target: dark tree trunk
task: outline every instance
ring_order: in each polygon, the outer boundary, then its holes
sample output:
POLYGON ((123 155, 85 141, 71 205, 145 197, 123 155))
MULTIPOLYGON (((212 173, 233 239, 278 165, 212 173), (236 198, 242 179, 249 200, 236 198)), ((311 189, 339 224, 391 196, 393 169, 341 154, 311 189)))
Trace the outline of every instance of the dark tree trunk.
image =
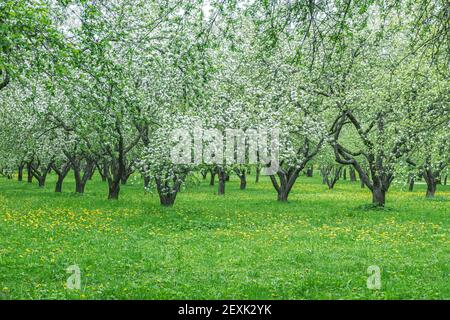
POLYGON ((435 194, 437 187, 437 180, 431 170, 425 170, 423 176, 425 181, 427 185, 426 197, 431 198, 435 196, 435 194))
POLYGON ((414 175, 410 175, 409 180, 409 185, 408 189, 411 193, 412 192, 414 188, 415 178, 414 180, 414 175))
POLYGON ((19 165, 18 168, 18 181, 21 182, 23 181, 23 171, 24 165, 23 163, 19 165))
POLYGON ((134 161, 130 162, 132 163, 125 163, 124 170, 121 179, 121 183, 122 185, 126 185, 130 177, 134 172, 134 171, 132 168, 134 164, 134 161))
POLYGON ((162 206, 169 207, 173 206, 176 198, 177 193, 172 193, 174 194, 166 195, 160 195, 160 203, 162 206))
POLYGON ((63 182, 65 178, 70 170, 70 165, 71 164, 67 163, 60 169, 58 167, 54 166, 54 168, 53 168, 57 175, 58 176, 55 188, 55 192, 60 193, 62 192, 62 188, 63 182))
POLYGON ((245 190, 246 188, 246 177, 245 172, 244 174, 240 176, 240 188, 241 190, 245 190))
POLYGON ((41 165, 38 161, 35 168, 32 163, 30 167, 31 168, 31 172, 32 176, 38 180, 38 186, 40 187, 44 187, 46 179, 48 172, 50 172, 52 165, 53 167, 53 162, 52 162, 45 167, 41 165))
POLYGON ((241 190, 245 190, 246 188, 246 172, 248 172, 248 170, 239 168, 235 168, 235 170, 234 170, 236 174, 240 179, 240 188, 241 190))
POLYGON ((148 189, 150 184, 150 177, 146 176, 144 176, 144 188, 148 189))
POLYGON ((121 183, 122 185, 126 185, 128 180, 130 176, 126 174, 121 178, 121 183))
MULTIPOLYGON (((106 182, 107 180, 107 175, 108 165, 106 161, 104 160, 103 159, 103 163, 101 166, 97 161, 95 165, 99 174, 100 174, 102 182, 106 182)), ((92 175, 93 177, 93 174, 92 175)))
POLYGON ((284 189, 283 191, 279 191, 277 196, 277 200, 281 202, 287 202, 288 198, 288 194, 284 189))
POLYGON ((28 183, 32 183, 33 177, 32 171, 31 167, 32 169, 32 165, 33 164, 29 163, 27 165, 27 181, 28 183))
POLYGON ((447 175, 444 176, 443 185, 446 186, 447 184, 447 175))
POLYGON ((218 195, 224 195, 225 193, 226 174, 223 169, 219 169, 218 175, 219 179, 218 190, 218 195))
POLYGON ((374 187, 372 191, 373 200, 372 201, 373 205, 380 207, 384 207, 385 203, 385 191, 380 187, 374 187))
POLYGON ((105 171, 107 170, 107 166, 105 164, 102 169, 101 167, 99 170, 99 172, 101 176, 102 181, 105 182, 107 181, 107 173, 105 171))
POLYGON ((172 178, 173 183, 172 187, 165 178, 163 182, 160 178, 155 178, 156 185, 160 200, 160 205, 167 207, 173 206, 174 203, 181 186, 181 184, 185 177, 182 173, 180 176, 176 175, 172 178))
POLYGON ((215 184, 215 179, 216 171, 213 169, 211 169, 210 172, 211 176, 210 177, 210 186, 214 186, 215 184))
POLYGON ((225 173, 225 181, 229 182, 230 180, 230 175, 227 173, 225 173))
POLYGON ((279 178, 280 183, 279 184, 274 175, 270 176, 272 183, 277 192, 277 200, 283 202, 288 201, 288 197, 293 186, 301 171, 304 167, 304 164, 296 168, 290 168, 289 170, 285 171, 280 168, 277 174, 279 178))
POLYGON ((255 182, 258 183, 260 178, 261 167, 258 165, 256 169, 256 177, 255 182))
POLYGON ((74 165, 74 169, 75 187, 75 192, 81 194, 83 194, 85 189, 85 183, 84 183, 81 175, 81 171, 79 167, 75 167, 74 165))
POLYGON ((201 170, 200 171, 200 172, 202 176, 203 180, 205 180, 207 176, 207 171, 203 169, 201 170))
POLYGON ((81 179, 76 181, 76 185, 75 192, 81 194, 83 194, 85 190, 85 183, 83 183, 81 179))
POLYGON ((83 194, 85 190, 85 186, 88 181, 92 176, 95 170, 95 163, 91 160, 87 159, 83 169, 82 167, 81 160, 79 159, 74 158, 70 158, 74 172, 75 184, 75 192, 81 194, 83 194))
POLYGON ((322 170, 322 174, 324 181, 327 185, 330 190, 333 189, 336 183, 339 179, 341 175, 341 173, 342 167, 336 167, 332 165, 327 165, 329 166, 324 166, 322 170))
POLYGON ((343 180, 347 180, 347 173, 346 169, 343 169, 343 180))
POLYGON ((108 180, 109 184, 109 190, 108 199, 113 200, 118 200, 119 196, 120 188, 120 178, 119 180, 115 179, 110 179, 108 180))
POLYGON ((58 177, 55 188, 55 192, 60 193, 62 192, 62 186, 64 178, 60 176, 58 176, 58 177))
POLYGON ((350 168, 349 171, 350 181, 354 182, 355 180, 356 182, 356 177, 355 170, 354 168, 350 168))
POLYGON ((312 166, 308 168, 306 172, 306 176, 309 177, 313 177, 313 166, 312 166))
POLYGON ((42 177, 37 177, 38 182, 38 186, 40 187, 44 187, 45 185, 46 177, 44 176, 40 176, 42 177))

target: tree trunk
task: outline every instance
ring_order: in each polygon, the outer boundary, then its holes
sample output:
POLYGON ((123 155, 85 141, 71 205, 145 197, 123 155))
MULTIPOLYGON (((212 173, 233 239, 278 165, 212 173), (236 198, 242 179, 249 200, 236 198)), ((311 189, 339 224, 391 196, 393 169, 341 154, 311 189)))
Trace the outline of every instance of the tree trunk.
POLYGON ((27 181, 28 183, 32 183, 33 177, 32 172, 32 168, 31 170, 32 165, 33 164, 29 163, 27 165, 27 181))
POLYGON ((309 177, 313 177, 313 168, 312 166, 308 168, 306 172, 306 176, 309 177))
POLYGON ((150 177, 146 176, 144 176, 144 188, 148 189, 150 184, 150 177))
POLYGON ((280 190, 278 193, 277 200, 281 202, 287 202, 288 198, 288 192, 287 192, 284 190, 280 190))
POLYGON ((58 177, 55 188, 55 192, 60 193, 62 192, 62 188, 63 182, 69 170, 66 169, 65 171, 63 168, 63 171, 57 172, 58 177))
POLYGON ((38 186, 42 188, 43 187, 45 186, 45 182, 46 178, 45 176, 42 176, 36 179, 38 179, 38 186))
POLYGON ((355 170, 354 168, 350 168, 349 171, 350 181, 356 181, 356 177, 355 170))
POLYGON ((373 205, 380 207, 384 207, 385 203, 385 191, 380 187, 374 187, 372 192, 373 198, 373 202, 372 200, 373 205))
POLYGON ((243 174, 239 176, 240 178, 240 188, 241 190, 245 190, 246 188, 246 175, 244 171, 243 174))
POLYGON ((55 188, 55 192, 60 193, 62 192, 62 186, 64 178, 62 176, 58 176, 58 180, 57 180, 55 188))
POLYGON ((23 172, 24 164, 20 164, 18 167, 18 181, 21 182, 23 181, 23 172))
POLYGON ((425 170, 423 174, 424 179, 427 185, 426 197, 429 198, 431 198, 435 196, 435 194, 437 186, 437 180, 434 175, 432 171, 429 169, 427 170, 425 170))
POLYGON ((74 165, 74 169, 75 187, 75 192, 81 194, 83 194, 85 189, 85 184, 83 181, 79 167, 75 167, 74 165))
POLYGON ((226 174, 224 171, 225 170, 220 169, 218 173, 219 180, 218 189, 218 195, 224 195, 225 193, 226 174))
POLYGON ((210 180, 210 186, 214 186, 215 184, 215 177, 216 173, 215 171, 211 169, 210 172, 211 175, 210 180))
POLYGON ((113 200, 118 200, 119 196, 120 188, 120 178, 118 181, 110 179, 109 180, 109 190, 108 199, 113 200))
POLYGON ((176 198, 176 193, 172 194, 166 195, 161 195, 160 193, 160 203, 162 206, 169 207, 173 206, 174 203, 176 198))
POLYGON ((347 173, 346 169, 343 169, 343 180, 347 180, 347 173))
POLYGON ((435 182, 433 183, 427 184, 427 188, 426 197, 431 198, 435 196, 436 188, 437 183, 435 182))
POLYGON ((256 169, 256 177, 255 182, 258 183, 260 178, 261 167, 258 165, 258 167, 256 169))
POLYGON ((414 188, 415 178, 414 180, 414 175, 411 175, 409 179, 409 185, 408 189, 411 193, 412 192, 414 188))
POLYGON ((85 190, 85 183, 84 183, 80 180, 78 181, 76 181, 76 188, 75 192, 81 194, 83 194, 85 190))

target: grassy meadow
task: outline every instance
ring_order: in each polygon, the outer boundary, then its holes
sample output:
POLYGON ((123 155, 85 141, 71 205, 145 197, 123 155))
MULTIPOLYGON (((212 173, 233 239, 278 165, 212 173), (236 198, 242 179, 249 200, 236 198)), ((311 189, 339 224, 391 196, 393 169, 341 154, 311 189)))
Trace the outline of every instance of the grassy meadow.
POLYGON ((55 175, 50 175, 45 188, 39 189, 36 184, 0 178, 0 299, 450 299, 449 272, 450 187, 439 185, 435 199, 425 199, 425 185, 417 183, 413 193, 404 190, 395 184, 387 195, 386 209, 380 210, 370 209, 371 195, 367 188, 361 190, 359 182, 338 181, 334 190, 328 190, 317 174, 314 178, 300 177, 290 195, 288 203, 279 203, 269 180, 265 177, 256 185, 252 176, 248 178, 247 190, 240 191, 238 178, 233 176, 226 186, 226 196, 215 195, 216 188, 208 185, 209 179, 181 191, 173 208, 161 208, 157 195, 144 192, 141 179, 131 177, 128 185, 122 187, 119 201, 107 201, 107 184, 96 177, 86 185, 86 193, 82 196, 74 194, 74 182, 71 174, 65 181, 62 195, 54 192, 55 175), (381 269, 381 290, 367 289, 367 268, 373 264, 381 269), (70 274, 65 269, 75 264, 81 269, 81 290, 70 290, 65 285, 70 274))

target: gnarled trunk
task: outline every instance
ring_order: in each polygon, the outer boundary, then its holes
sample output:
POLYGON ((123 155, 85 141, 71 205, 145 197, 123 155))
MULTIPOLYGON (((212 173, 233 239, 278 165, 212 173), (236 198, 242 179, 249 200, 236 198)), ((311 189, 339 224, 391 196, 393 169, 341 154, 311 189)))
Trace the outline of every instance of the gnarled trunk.
POLYGON ((176 198, 177 193, 172 193, 174 194, 166 195, 160 195, 160 204, 163 206, 168 207, 173 206, 174 203, 176 198))
POLYGON ((183 180, 185 177, 184 173, 180 175, 175 175, 172 179, 173 184, 171 186, 168 179, 155 178, 157 190, 159 195, 161 205, 167 207, 173 206, 177 195, 179 191, 183 180))
POLYGON ((288 199, 289 194, 293 186, 301 171, 304 167, 304 163, 296 167, 291 167, 286 171, 281 168, 278 169, 277 175, 279 179, 279 184, 274 174, 270 176, 271 180, 273 186, 277 192, 277 200, 285 203, 288 199))
POLYGON ((374 187, 372 191, 372 201, 373 205, 381 207, 384 207, 385 203, 385 191, 380 187, 374 187))
POLYGON ((38 161, 35 167, 31 162, 30 169, 31 167, 31 173, 38 181, 39 188, 40 187, 44 187, 45 185, 47 175, 50 171, 53 164, 52 160, 46 167, 41 165, 38 161))
POLYGON ((277 199, 278 201, 282 202, 286 202, 288 199, 288 194, 289 196, 288 192, 285 191, 287 190, 281 190, 278 192, 277 199))
POLYGON ((119 196, 120 188, 120 179, 108 179, 109 188, 108 199, 113 200, 118 200, 119 196))
POLYGON ((434 173, 430 170, 432 169, 428 169, 424 171, 423 176, 425 181, 427 185, 426 197, 429 198, 431 198, 435 196, 435 194, 437 187, 437 180, 434 175, 434 173))
POLYGON ((73 167, 74 172, 75 184, 75 192, 81 194, 83 194, 85 190, 85 186, 87 182, 92 176, 94 172, 95 168, 95 165, 93 161, 88 159, 83 169, 81 166, 81 160, 72 158, 71 162, 73 167))
POLYGON ((62 192, 62 188, 63 182, 65 178, 70 170, 70 165, 71 164, 67 163, 60 169, 55 166, 53 168, 57 175, 58 176, 55 188, 55 192, 59 193, 62 192))

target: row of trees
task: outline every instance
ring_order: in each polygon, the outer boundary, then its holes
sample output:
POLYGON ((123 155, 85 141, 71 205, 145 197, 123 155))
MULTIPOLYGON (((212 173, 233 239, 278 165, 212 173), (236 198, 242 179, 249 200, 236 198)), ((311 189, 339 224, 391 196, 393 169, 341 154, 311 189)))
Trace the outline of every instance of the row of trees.
MULTIPOLYGON (((58 175, 57 192, 70 169, 74 172, 77 192, 82 193, 88 180, 96 169, 109 186, 108 199, 119 199, 120 186, 135 172, 142 176, 145 188, 156 189, 163 205, 172 205, 184 182, 197 171, 219 177, 218 194, 224 194, 227 175, 238 174, 244 190, 249 165, 217 163, 213 165, 176 164, 171 161, 170 152, 177 141, 171 140, 171 132, 178 129, 211 128, 224 132, 228 128, 240 129, 277 128, 280 133, 279 168, 270 178, 279 201, 286 201, 300 173, 314 165, 320 168, 329 186, 333 186, 345 165, 372 192, 374 205, 384 206, 386 193, 393 182, 412 182, 420 175, 428 185, 427 196, 433 196, 440 178, 446 176, 449 159, 449 20, 448 6, 445 0, 399 1, 347 0, 273 1, 147 1, 141 0, 85 1, 19 1, 5 0, 0 5, 0 168, 7 175, 17 171, 20 180, 24 170, 36 178, 42 187, 50 170, 58 175)), ((251 169, 259 175, 261 164, 251 169)))

